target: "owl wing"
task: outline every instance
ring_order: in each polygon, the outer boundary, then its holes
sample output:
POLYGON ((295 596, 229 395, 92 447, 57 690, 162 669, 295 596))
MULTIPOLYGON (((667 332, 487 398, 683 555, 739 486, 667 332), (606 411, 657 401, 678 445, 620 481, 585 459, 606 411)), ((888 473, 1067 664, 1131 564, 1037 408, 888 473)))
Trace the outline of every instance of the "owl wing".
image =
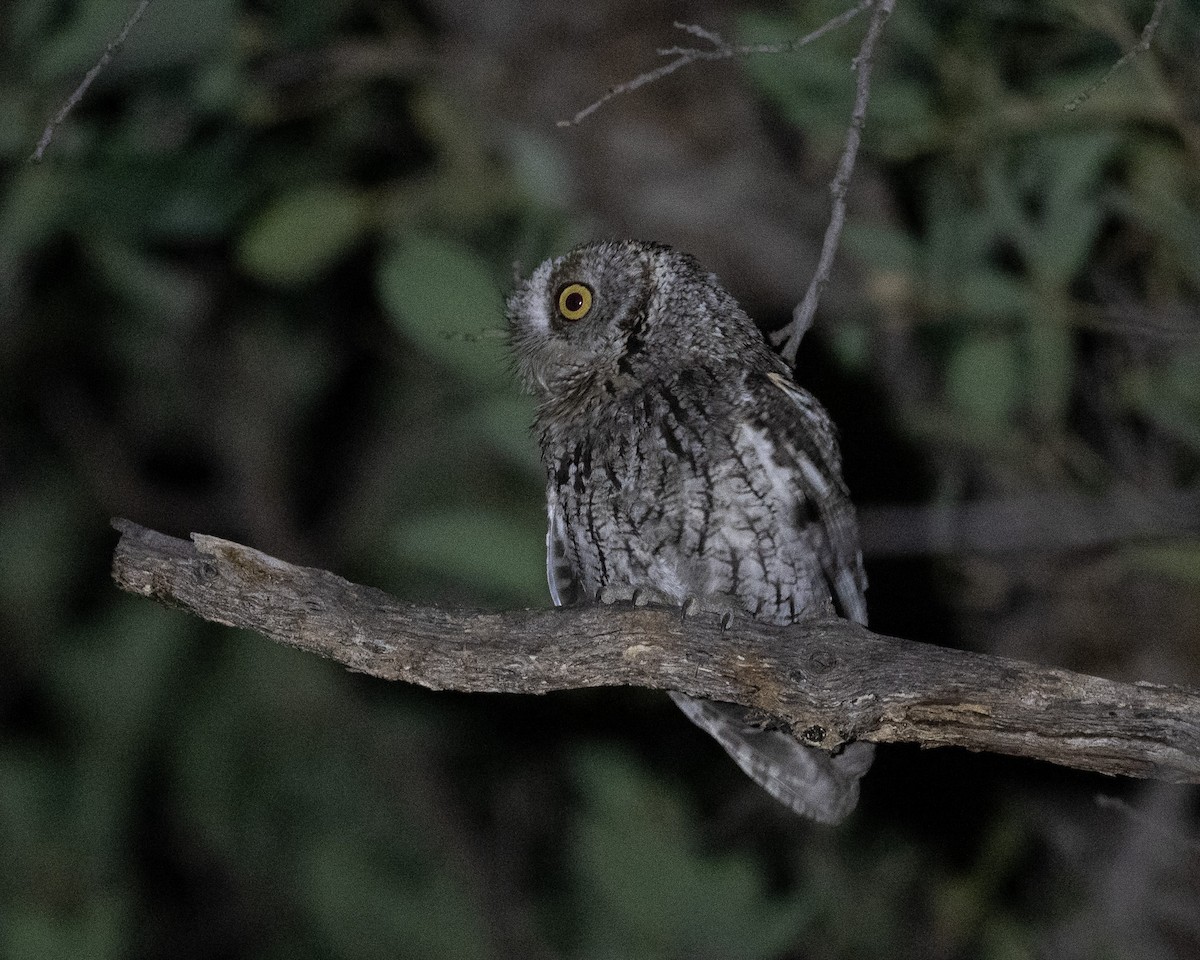
POLYGON ((717 741, 744 772, 770 794, 798 814, 829 825, 839 823, 855 809, 859 796, 859 781, 871 765, 874 753, 873 743, 850 742, 837 754, 803 744, 787 733, 756 725, 750 711, 737 705, 700 699, 672 691, 670 696, 688 718, 717 741))
POLYGON ((786 442, 776 444, 776 455, 789 458, 802 481, 800 494, 815 511, 826 548, 820 552, 821 565, 836 604, 846 618, 864 625, 868 622, 865 595, 866 579, 859 542, 856 514, 841 476, 840 461, 834 429, 828 416, 815 400, 783 374, 772 372, 767 375, 770 399, 762 412, 769 420, 763 425, 786 442), (784 405, 776 402, 784 397, 784 405))
MULTIPOLYGON (((797 478, 798 514, 813 515, 824 543, 820 553, 821 568, 838 607, 846 617, 866 624, 865 579, 854 511, 841 476, 836 438, 827 414, 810 395, 796 387, 787 375, 773 372, 767 375, 766 393, 752 389, 748 418, 771 438, 774 458, 797 478)), ((874 745, 862 742, 849 743, 837 754, 806 746, 786 732, 763 728, 746 708, 672 693, 671 697, 690 720, 711 735, 753 780, 798 814, 832 825, 844 819, 857 806, 860 780, 873 762, 874 745)))
POLYGON ((563 518, 556 490, 553 484, 549 484, 547 490, 547 511, 548 519, 546 541, 546 557, 547 581, 554 606, 569 606, 579 599, 581 591, 569 560, 567 549, 568 545, 565 522, 563 518))

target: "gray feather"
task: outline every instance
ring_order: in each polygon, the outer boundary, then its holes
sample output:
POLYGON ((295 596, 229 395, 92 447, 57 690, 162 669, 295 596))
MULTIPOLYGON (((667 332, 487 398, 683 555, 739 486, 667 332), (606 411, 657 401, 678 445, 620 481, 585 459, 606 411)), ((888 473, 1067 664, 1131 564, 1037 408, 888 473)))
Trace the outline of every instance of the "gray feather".
MULTIPOLYGON (((661 245, 623 241, 584 246, 543 264, 508 299, 508 320, 518 372, 539 403, 536 426, 547 482, 547 578, 554 603, 567 605, 581 598, 629 599, 635 591, 657 602, 745 612, 757 619, 782 625, 838 611, 859 622, 866 621, 865 586, 855 515, 845 487, 833 425, 819 403, 795 383, 752 322, 718 282, 691 258, 661 245)), ((720 742, 744 771, 794 811, 834 823, 852 811, 873 750, 869 744, 852 744, 837 755, 805 746, 783 731, 762 729, 740 707, 675 696, 685 714, 720 742)))

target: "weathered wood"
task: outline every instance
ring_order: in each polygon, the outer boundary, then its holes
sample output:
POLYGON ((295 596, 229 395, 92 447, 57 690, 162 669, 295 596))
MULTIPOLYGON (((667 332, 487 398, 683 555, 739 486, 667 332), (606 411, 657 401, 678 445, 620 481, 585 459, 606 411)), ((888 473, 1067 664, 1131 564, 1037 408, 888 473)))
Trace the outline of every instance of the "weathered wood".
POLYGON ((1053 668, 882 636, 843 620, 818 620, 781 628, 740 618, 725 632, 713 616, 682 619, 677 609, 602 606, 494 613, 407 604, 323 570, 294 566, 247 547, 203 534, 182 541, 115 519, 121 537, 114 555, 113 577, 123 589, 184 608, 210 621, 257 631, 275 641, 336 660, 353 670, 443 691, 529 693, 597 686, 633 686, 675 690, 755 708, 785 724, 805 742, 832 750, 850 739, 956 747, 1036 758, 1084 770, 1193 783, 1200 782, 1200 692, 1148 683, 1121 683, 1053 668))

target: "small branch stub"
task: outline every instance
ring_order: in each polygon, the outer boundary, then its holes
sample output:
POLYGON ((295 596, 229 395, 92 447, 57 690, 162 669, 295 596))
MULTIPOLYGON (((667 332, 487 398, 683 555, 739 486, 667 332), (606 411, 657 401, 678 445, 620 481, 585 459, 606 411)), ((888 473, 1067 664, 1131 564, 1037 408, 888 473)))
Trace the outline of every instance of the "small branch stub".
POLYGON ((273 640, 338 661, 353 670, 442 691, 530 693, 596 686, 641 686, 740 704, 770 716, 805 742, 832 750, 853 739, 949 746, 1035 758, 1084 770, 1191 783, 1200 782, 1200 693, 1179 687, 1120 683, 1048 667, 885 637, 838 618, 780 627, 739 618, 725 631, 716 617, 680 618, 677 610, 622 605, 489 613, 407 604, 322 570, 295 566, 236 543, 196 534, 189 543, 116 519, 121 536, 114 555, 113 577, 123 589, 183 608, 217 623, 254 630, 273 640))

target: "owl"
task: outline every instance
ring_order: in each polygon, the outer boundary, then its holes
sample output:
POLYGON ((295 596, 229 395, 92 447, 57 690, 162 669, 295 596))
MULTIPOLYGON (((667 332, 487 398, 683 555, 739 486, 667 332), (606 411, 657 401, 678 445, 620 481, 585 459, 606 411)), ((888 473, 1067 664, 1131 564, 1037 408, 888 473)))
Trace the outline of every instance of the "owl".
MULTIPOLYGON (((537 401, 535 428, 546 475, 548 583, 554 604, 626 601, 675 605, 686 614, 716 612, 727 627, 735 611, 775 625, 834 613, 865 624, 865 581, 854 511, 841 475, 840 456, 831 420, 815 399, 794 383, 789 369, 729 293, 690 256, 655 242, 619 241, 588 244, 541 264, 507 299, 507 323, 518 376, 537 401)), ((792 810, 820 821, 837 823, 855 807, 859 780, 872 760, 872 745, 853 742, 837 755, 809 747, 743 707, 671 694, 686 715, 716 739, 747 774, 792 810)))

